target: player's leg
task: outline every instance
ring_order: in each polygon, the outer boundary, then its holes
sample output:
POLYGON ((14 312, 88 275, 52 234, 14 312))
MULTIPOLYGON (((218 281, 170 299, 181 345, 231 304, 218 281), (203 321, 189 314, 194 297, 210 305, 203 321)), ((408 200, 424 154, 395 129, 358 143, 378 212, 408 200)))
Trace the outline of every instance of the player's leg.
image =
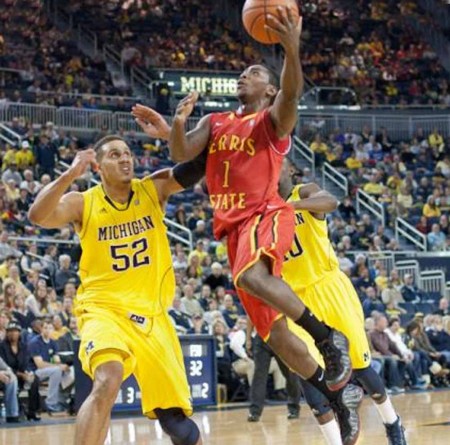
POLYGON ((142 400, 142 408, 144 415, 152 419, 158 418, 164 431, 169 435, 174 445, 201 445, 200 431, 196 424, 188 417, 192 415, 192 407, 181 346, 174 327, 167 314, 164 313, 155 317, 151 321, 135 325, 132 339, 136 352, 136 365, 134 375, 141 390, 142 400))
POLYGON ((280 369, 286 380, 286 390, 288 398, 287 402, 288 410, 288 420, 298 419, 300 414, 300 404, 301 392, 300 377, 295 373, 291 372, 282 360, 276 355, 274 355, 280 369))
POLYGON ((344 445, 353 445, 357 440, 360 430, 360 422, 358 411, 360 405, 363 397, 363 392, 359 387, 352 385, 347 385, 342 389, 338 391, 330 391, 324 379, 324 371, 310 353, 308 353, 308 348, 305 342, 303 341, 289 329, 285 317, 277 320, 273 323, 270 331, 270 335, 267 341, 274 353, 278 355, 280 359, 284 361, 288 367, 297 373, 318 392, 324 397, 317 397, 320 402, 328 401, 338 417, 340 427, 344 445), (305 369, 305 361, 310 374, 305 374, 303 370, 305 369))
POLYGON ((92 391, 78 412, 75 437, 75 445, 100 445, 104 443, 108 428, 111 410, 123 380, 131 374, 135 364, 134 359, 127 345, 129 334, 122 318, 109 311, 94 309, 83 310, 81 314, 77 313, 81 339, 79 355, 83 370, 94 380, 92 391))
POLYGON ((389 445, 407 445, 406 439, 399 415, 397 413, 386 391, 386 388, 381 378, 371 366, 361 369, 354 370, 354 376, 373 400, 376 408, 379 414, 382 419, 386 429, 386 433, 389 440, 389 445))
POLYGON ((267 383, 270 364, 273 354, 260 336, 256 336, 254 339, 253 349, 254 373, 249 396, 250 401, 249 414, 247 420, 250 422, 258 422, 263 410, 266 393, 267 383))
MULTIPOLYGON (((77 415, 75 439, 75 445, 99 445, 103 444, 106 438, 110 420, 110 414, 122 382, 124 370, 120 353, 110 352, 108 361, 98 366, 95 371, 92 391, 81 407, 77 415), (113 358, 116 354, 116 359, 113 358)), ((104 354, 99 353, 99 357, 104 354)), ((101 359, 105 359, 105 355, 101 359)))
POLYGON ((250 220, 234 239, 229 238, 229 252, 236 286, 247 293, 256 297, 288 317, 309 332, 316 342, 324 357, 326 366, 326 382, 331 389, 336 390, 343 387, 351 376, 351 366, 348 354, 348 342, 342 334, 333 330, 315 317, 286 283, 279 278, 285 253, 289 250, 292 240, 289 234, 293 233, 294 219, 290 211, 283 210, 250 220))
POLYGON ((178 408, 170 408, 166 409, 156 409, 154 410, 164 432, 170 437, 173 444, 176 445, 201 445, 202 443, 200 432, 196 423, 186 416, 182 409, 178 408))

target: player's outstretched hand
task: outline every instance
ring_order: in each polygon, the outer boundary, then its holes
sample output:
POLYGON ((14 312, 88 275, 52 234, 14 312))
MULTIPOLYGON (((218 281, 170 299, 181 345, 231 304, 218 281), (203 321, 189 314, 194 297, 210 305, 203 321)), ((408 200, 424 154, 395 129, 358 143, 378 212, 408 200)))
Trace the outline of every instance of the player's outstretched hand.
POLYGON ((162 115, 157 112, 151 108, 141 104, 137 104, 132 107, 131 113, 135 119, 136 122, 149 137, 157 139, 168 140, 170 133, 170 127, 165 120, 162 115))
POLYGON ((176 119, 185 122, 189 116, 190 116, 199 97, 199 93, 195 91, 190 93, 184 98, 180 101, 176 109, 175 116, 176 119))
POLYGON ((86 149, 88 150, 78 151, 70 167, 67 172, 74 180, 83 175, 87 170, 90 165, 95 172, 98 167, 96 160, 96 152, 92 149, 86 149))
POLYGON ((280 38, 280 43, 283 47, 285 51, 294 51, 298 53, 300 42, 300 38, 302 30, 302 17, 296 18, 291 9, 287 6, 277 8, 278 17, 268 14, 265 27, 280 38))

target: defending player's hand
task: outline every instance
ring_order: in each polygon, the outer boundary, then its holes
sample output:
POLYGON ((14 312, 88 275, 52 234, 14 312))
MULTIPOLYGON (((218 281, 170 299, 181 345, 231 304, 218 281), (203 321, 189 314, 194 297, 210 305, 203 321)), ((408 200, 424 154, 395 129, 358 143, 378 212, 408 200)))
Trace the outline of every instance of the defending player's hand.
POLYGON ((170 127, 161 114, 160 114, 151 108, 140 104, 136 104, 132 109, 131 113, 135 118, 136 122, 149 137, 157 139, 168 140, 170 133, 170 127))
POLYGON ((302 17, 296 18, 293 14, 290 8, 287 6, 285 7, 277 7, 278 17, 268 14, 265 27, 275 34, 280 38, 280 43, 283 47, 285 51, 293 51, 298 52, 300 43, 300 38, 302 30, 302 17))
POLYGON ((87 170, 90 165, 93 171, 97 171, 98 167, 96 160, 96 152, 92 149, 86 149, 88 150, 79 151, 76 155, 70 167, 67 172, 69 174, 75 179, 83 175, 87 170))
POLYGON ((184 122, 186 121, 189 116, 190 116, 199 97, 199 93, 195 91, 190 93, 184 98, 180 101, 176 109, 175 118, 184 122))

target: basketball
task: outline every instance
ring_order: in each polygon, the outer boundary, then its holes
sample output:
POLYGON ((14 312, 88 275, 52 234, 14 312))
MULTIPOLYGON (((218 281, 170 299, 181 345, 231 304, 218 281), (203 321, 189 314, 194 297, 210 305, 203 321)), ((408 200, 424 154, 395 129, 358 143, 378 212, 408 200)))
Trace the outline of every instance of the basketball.
POLYGON ((299 12, 296 0, 247 0, 243 6, 242 17, 243 23, 246 30, 252 38, 261 43, 266 44, 272 44, 279 43, 279 39, 277 35, 269 30, 265 30, 266 19, 269 14, 278 17, 277 7, 282 7, 289 6, 297 19, 299 16, 299 12))

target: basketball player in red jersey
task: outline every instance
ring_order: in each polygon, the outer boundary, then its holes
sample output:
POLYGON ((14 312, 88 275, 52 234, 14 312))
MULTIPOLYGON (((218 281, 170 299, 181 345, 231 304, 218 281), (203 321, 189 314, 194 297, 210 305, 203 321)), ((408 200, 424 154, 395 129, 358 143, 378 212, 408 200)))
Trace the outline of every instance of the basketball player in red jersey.
POLYGON ((193 131, 186 134, 185 125, 199 95, 192 93, 180 102, 175 114, 169 139, 171 158, 178 162, 191 160, 207 148, 206 182, 214 212, 214 232, 217 239, 227 236, 229 259, 239 297, 259 334, 283 360, 289 363, 291 353, 302 356, 301 376, 318 381, 324 378, 322 371, 310 355, 306 347, 294 349, 290 341, 286 342, 282 333, 287 327, 283 314, 292 319, 312 335, 324 357, 326 366, 325 381, 330 389, 335 390, 343 387, 351 375, 351 366, 348 354, 348 342, 342 334, 329 328, 317 319, 302 303, 288 285, 279 278, 284 255, 289 249, 293 240, 294 226, 294 212, 278 194, 278 182, 283 159, 290 149, 290 134, 296 125, 298 101, 303 89, 303 76, 299 56, 299 48, 302 20, 293 18, 290 8, 278 8, 278 17, 268 16, 267 22, 270 30, 278 35, 285 53, 280 90, 277 85, 276 78, 268 69, 260 65, 251 66, 242 73, 238 82, 238 97, 242 105, 237 112, 211 114, 204 117, 193 131))

